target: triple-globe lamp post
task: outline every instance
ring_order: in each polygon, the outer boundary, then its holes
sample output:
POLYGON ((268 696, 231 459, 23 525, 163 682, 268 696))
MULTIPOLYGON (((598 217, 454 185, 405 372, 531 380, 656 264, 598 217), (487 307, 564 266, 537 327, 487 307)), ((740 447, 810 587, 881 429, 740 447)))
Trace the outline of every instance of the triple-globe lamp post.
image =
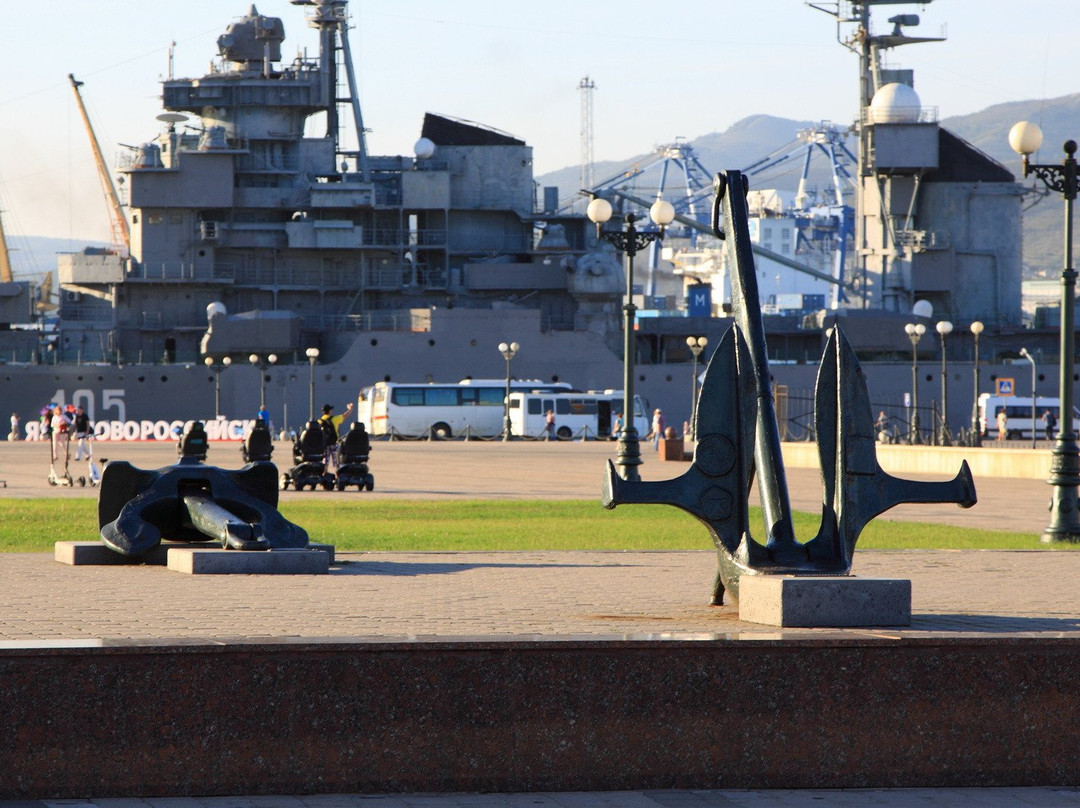
POLYGON ((696 422, 698 393, 698 364, 699 356, 705 348, 708 342, 706 337, 695 337, 691 336, 686 338, 686 342, 693 356, 692 390, 691 425, 691 440, 696 442, 697 436, 696 430, 697 428, 696 422))
POLYGON ((503 342, 497 346, 505 361, 506 370, 505 379, 504 418, 502 440, 507 441, 512 440, 512 428, 510 416, 511 370, 511 362, 521 346, 516 342, 507 343, 503 342))
POLYGON ((1052 487, 1050 523, 1040 536, 1043 542, 1080 542, 1080 456, 1073 418, 1075 329, 1075 291, 1077 274, 1072 262, 1073 218, 1073 203, 1077 196, 1078 185, 1077 142, 1071 139, 1064 142, 1063 149, 1065 157, 1060 165, 1031 163, 1029 159, 1042 145, 1042 132, 1036 124, 1023 121, 1013 126, 1008 135, 1009 144, 1022 158, 1023 176, 1035 175, 1048 189, 1061 193, 1064 203, 1064 262, 1061 277, 1059 390, 1060 402, 1058 435, 1052 453, 1049 482, 1052 487))
POLYGON ((640 481, 638 467, 641 463, 639 439, 635 423, 634 381, 635 367, 635 325, 636 307, 633 301, 634 288, 633 283, 634 258, 640 250, 662 236, 664 228, 674 220, 674 207, 666 200, 658 200, 650 207, 649 216, 659 228, 659 232, 639 232, 634 223, 640 218, 631 212, 625 215, 625 229, 621 231, 603 231, 602 226, 612 217, 612 205, 604 198, 594 197, 587 207, 587 216, 596 224, 598 237, 608 242, 626 256, 625 269, 626 288, 624 310, 624 390, 623 425, 617 444, 616 470, 624 480, 640 481))
POLYGON ((909 441, 913 445, 921 442, 919 431, 919 422, 918 369, 917 346, 921 338, 926 333, 926 326, 921 323, 916 324, 908 323, 904 329, 910 340, 912 345, 912 406, 909 441))

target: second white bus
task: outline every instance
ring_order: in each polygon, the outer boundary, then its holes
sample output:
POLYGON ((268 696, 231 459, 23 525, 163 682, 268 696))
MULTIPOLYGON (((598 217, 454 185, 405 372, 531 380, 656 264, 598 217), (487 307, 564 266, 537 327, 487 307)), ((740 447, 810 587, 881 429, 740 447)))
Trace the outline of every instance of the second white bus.
MULTIPOLYGON (((624 401, 623 392, 618 390, 580 392, 555 392, 513 391, 510 396, 510 422, 513 436, 542 437, 546 429, 546 414, 550 409, 555 415, 555 438, 563 440, 578 438, 602 438, 617 437, 612 433, 616 416, 622 412, 624 401)), ((644 437, 650 429, 650 421, 641 397, 635 396, 634 423, 640 437, 644 437)))

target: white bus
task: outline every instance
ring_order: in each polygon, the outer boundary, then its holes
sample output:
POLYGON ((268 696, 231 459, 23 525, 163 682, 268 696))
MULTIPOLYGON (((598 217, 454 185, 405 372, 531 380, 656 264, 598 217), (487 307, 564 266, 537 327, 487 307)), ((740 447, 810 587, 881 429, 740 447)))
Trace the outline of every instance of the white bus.
MULTIPOLYGON (((616 437, 612 432, 615 418, 623 409, 624 398, 622 390, 607 390, 603 391, 567 392, 514 391, 510 396, 510 415, 512 435, 528 437, 542 437, 546 429, 546 412, 554 411, 556 438, 563 440, 575 438, 603 438, 616 437)), ((641 397, 635 396, 634 423, 640 437, 644 437, 650 429, 650 421, 641 397)))
MULTIPOLYGON (((429 436, 438 439, 447 439, 468 434, 480 437, 490 437, 501 434, 503 427, 506 379, 466 379, 458 383, 415 383, 380 382, 361 392, 357 416, 371 435, 429 436)), ((564 382, 544 382, 537 380, 511 380, 511 389, 571 391, 573 386, 564 382)))
MULTIPOLYGON (((979 397, 979 419, 983 437, 995 440, 999 434, 996 417, 999 410, 1004 408, 1007 420, 1007 439, 1019 440, 1032 438, 1032 398, 1028 396, 994 396, 988 393, 982 393, 979 397)), ((1045 439, 1045 422, 1041 419, 1044 412, 1049 409, 1057 419, 1060 415, 1060 398, 1038 396, 1036 401, 1035 420, 1036 438, 1045 439)), ((1074 406, 1074 432, 1080 431, 1080 410, 1074 406)), ((1056 432, 1061 432, 1062 426, 1059 422, 1056 427, 1056 432)))

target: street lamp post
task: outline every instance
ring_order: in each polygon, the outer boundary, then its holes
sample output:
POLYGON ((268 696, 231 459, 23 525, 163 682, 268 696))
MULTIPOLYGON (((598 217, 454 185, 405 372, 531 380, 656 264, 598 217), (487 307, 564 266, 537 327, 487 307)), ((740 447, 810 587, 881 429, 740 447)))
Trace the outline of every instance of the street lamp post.
POLYGON ((940 424, 939 445, 943 446, 950 445, 947 416, 947 374, 946 351, 946 337, 953 329, 953 324, 949 321, 939 321, 936 325, 936 330, 940 336, 941 344, 941 398, 942 402, 940 424))
POLYGON ((981 447, 981 425, 979 417, 979 399, 980 391, 979 338, 984 329, 984 324, 980 321, 975 321, 969 326, 974 339, 974 385, 971 430, 971 440, 970 445, 974 447, 981 447))
POLYGON ((1009 132, 1009 145, 1021 155, 1024 178, 1033 173, 1051 190, 1061 192, 1065 204, 1064 259, 1061 280, 1059 389, 1060 402, 1059 431, 1052 453, 1049 483, 1052 487, 1050 523, 1040 536, 1043 542, 1080 542, 1080 454, 1073 420, 1075 327, 1075 290, 1077 273, 1072 264, 1073 206, 1078 191, 1077 142, 1069 139, 1064 144, 1065 157, 1061 165, 1031 164, 1028 157, 1038 150, 1042 142, 1042 133, 1037 125, 1027 122, 1019 122, 1009 132))
POLYGON ((309 398, 309 411, 310 413, 309 420, 314 420, 315 416, 315 364, 320 352, 318 348, 313 347, 306 350, 306 355, 309 359, 310 365, 309 398))
POLYGON ((1036 448, 1037 432, 1036 428, 1037 410, 1037 401, 1036 384, 1037 380, 1035 360, 1026 347, 1022 347, 1019 353, 1031 364, 1031 392, 1032 404, 1031 413, 1032 435, 1032 449, 1036 448))
POLYGON ((215 365, 213 358, 207 355, 204 360, 204 364, 215 373, 215 385, 214 383, 215 396, 214 403, 215 419, 220 418, 221 416, 220 396, 221 392, 221 372, 230 365, 232 360, 227 356, 223 357, 220 365, 215 365))
POLYGON ((650 207, 650 218, 661 230, 655 233, 639 232, 635 226, 638 216, 631 213, 625 215, 625 231, 602 231, 602 225, 610 219, 612 214, 611 204, 603 198, 596 197, 588 204, 587 215, 596 225, 598 237, 608 242, 626 256, 625 271, 626 289, 624 309, 624 390, 623 427, 618 440, 616 465, 620 475, 625 480, 640 481, 638 466, 642 463, 635 421, 634 397, 635 325, 636 306, 633 301, 633 280, 634 258, 636 253, 663 235, 663 229, 674 220, 674 209, 670 202, 658 200, 650 207))
POLYGON ((269 354, 264 361, 257 354, 253 353, 249 357, 249 362, 258 369, 259 373, 260 393, 260 399, 259 410, 262 411, 266 410, 266 371, 270 365, 276 364, 277 358, 276 354, 269 354))
POLYGON ((687 337, 686 342, 692 353, 693 357, 692 394, 691 421, 691 440, 696 442, 697 437, 696 428, 697 430, 696 422, 698 391, 698 360, 708 341, 706 337, 692 337, 687 337))
POLYGON ((923 323, 913 324, 909 323, 905 325, 905 330, 912 344, 912 412, 910 422, 910 428, 909 443, 914 445, 921 442, 919 431, 919 420, 918 371, 917 346, 926 329, 923 323))
POLYGON ((519 350, 521 346, 516 342, 507 343, 503 342, 498 345, 498 349, 504 358, 506 364, 504 410, 504 416, 502 440, 507 441, 512 439, 512 431, 510 415, 511 371, 511 361, 519 350))

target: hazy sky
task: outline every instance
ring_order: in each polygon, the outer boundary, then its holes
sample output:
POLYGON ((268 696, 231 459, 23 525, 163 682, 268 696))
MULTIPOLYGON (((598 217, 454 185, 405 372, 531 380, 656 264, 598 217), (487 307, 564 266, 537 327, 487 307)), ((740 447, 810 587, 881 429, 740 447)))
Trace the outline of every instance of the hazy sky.
MULTIPOLYGON (((594 153, 597 160, 620 159, 651 150, 655 144, 722 131, 741 118, 756 113, 848 123, 855 115, 857 59, 837 42, 834 19, 799 0, 684 0, 669 7, 644 0, 513 2, 491 0, 351 0, 352 44, 370 150, 376 154, 410 154, 427 110, 477 121, 517 135, 533 146, 536 174, 580 163, 580 80, 587 75, 594 81, 594 153)), ((51 0, 47 3, 0 1, 0 45, 7 65, 0 89, 0 200, 8 233, 108 240, 108 218, 87 142, 66 75, 85 81, 84 95, 107 158, 113 162, 124 147, 149 140, 159 131, 160 81, 167 71, 169 43, 175 41, 175 76, 204 76, 225 26, 248 11, 246 0, 51 0)), ((888 31, 887 17, 900 12, 921 14, 920 35, 948 35, 948 41, 892 50, 893 63, 916 70, 916 87, 925 106, 937 106, 942 117, 973 112, 998 103, 1080 93, 1075 47, 1080 40, 1080 7, 1075 0, 940 0, 876 8, 874 32, 888 31)), ((260 0, 258 11, 283 18, 287 36, 282 52, 290 59, 302 47, 317 52, 315 31, 307 26, 304 10, 284 0, 260 0)))

